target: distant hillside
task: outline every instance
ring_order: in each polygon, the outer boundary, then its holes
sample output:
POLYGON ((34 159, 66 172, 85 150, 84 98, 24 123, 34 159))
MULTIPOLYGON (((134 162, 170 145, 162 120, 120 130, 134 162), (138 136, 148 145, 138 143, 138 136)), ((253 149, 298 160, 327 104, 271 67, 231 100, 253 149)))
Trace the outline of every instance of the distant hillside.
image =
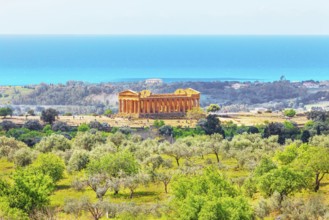
MULTIPOLYGON (((102 83, 98 84, 94 84, 72 81, 62 84, 42 84, 8 89, 5 94, 11 94, 5 99, 4 97, 2 104, 24 105, 55 105, 88 106, 107 106, 115 109, 117 106, 117 96, 118 92, 127 89, 138 91, 148 89, 155 93, 171 93, 180 88, 186 88, 190 87, 199 91, 202 93, 201 105, 206 106, 212 103, 217 103, 229 108, 247 108, 253 106, 265 105, 273 109, 292 107, 298 108, 317 100, 322 101, 329 101, 329 96, 328 87, 324 86, 320 87, 315 91, 309 88, 302 83, 297 83, 284 80, 280 81, 263 83, 257 82, 247 82, 243 83, 239 82, 178 82, 158 84, 150 84, 143 82, 102 83)), ((315 82, 311 85, 320 83, 315 82)))

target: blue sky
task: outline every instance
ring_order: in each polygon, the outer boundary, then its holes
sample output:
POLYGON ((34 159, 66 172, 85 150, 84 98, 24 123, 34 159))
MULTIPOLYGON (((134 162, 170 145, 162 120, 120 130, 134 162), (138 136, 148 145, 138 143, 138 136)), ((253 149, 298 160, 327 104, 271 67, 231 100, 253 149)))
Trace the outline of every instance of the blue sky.
POLYGON ((257 34, 268 35, 329 35, 329 0, 0 0, 0 34, 125 34, 158 34, 162 35, 181 34, 188 34, 241 35, 257 34))

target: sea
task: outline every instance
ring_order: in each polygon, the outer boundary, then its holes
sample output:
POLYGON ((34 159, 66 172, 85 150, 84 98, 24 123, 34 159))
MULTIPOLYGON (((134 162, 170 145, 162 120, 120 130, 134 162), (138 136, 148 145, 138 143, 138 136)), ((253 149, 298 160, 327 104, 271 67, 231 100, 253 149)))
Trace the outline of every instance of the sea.
POLYGON ((182 81, 272 81, 279 80, 282 76, 291 81, 320 80, 329 80, 329 36, 108 36, 32 35, 27 36, 23 35, 18 36, 2 35, 0 39, 0 85, 22 85, 43 83, 64 83, 71 80, 88 82, 92 83, 130 81, 140 81, 150 78, 160 78, 167 82, 182 81))

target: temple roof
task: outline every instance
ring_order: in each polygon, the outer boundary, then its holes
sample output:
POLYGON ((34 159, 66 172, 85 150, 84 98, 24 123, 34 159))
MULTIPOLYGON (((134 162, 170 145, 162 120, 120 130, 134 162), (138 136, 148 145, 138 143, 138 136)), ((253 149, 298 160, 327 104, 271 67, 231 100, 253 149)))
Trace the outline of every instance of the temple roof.
POLYGON ((188 89, 177 89, 174 93, 154 94, 149 90, 143 90, 140 92, 136 92, 132 90, 125 90, 119 93, 119 96, 138 96, 141 98, 155 98, 160 97, 158 98, 167 97, 189 97, 193 95, 198 95, 201 93, 191 88, 186 88, 188 89))

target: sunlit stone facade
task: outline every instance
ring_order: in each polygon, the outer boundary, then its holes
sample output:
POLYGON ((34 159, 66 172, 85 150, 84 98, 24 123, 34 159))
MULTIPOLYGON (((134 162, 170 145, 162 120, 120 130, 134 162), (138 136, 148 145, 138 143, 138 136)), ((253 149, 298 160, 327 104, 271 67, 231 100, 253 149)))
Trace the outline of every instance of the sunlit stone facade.
POLYGON ((177 89, 174 93, 170 94, 153 94, 148 90, 144 90, 140 92, 136 92, 131 90, 126 90, 119 93, 119 114, 121 115, 137 117, 148 117, 152 118, 165 117, 175 117, 184 116, 186 112, 194 107, 199 107, 200 103, 200 92, 190 88, 186 89, 177 89))

